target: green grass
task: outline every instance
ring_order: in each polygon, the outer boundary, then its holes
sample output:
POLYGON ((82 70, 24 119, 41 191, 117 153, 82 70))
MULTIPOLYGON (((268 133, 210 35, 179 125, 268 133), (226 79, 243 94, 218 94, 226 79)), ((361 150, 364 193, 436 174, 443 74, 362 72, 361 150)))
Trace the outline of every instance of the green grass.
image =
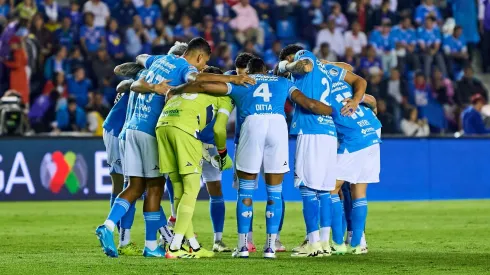
MULTIPOLYGON (((421 202, 370 203, 367 234, 370 251, 368 255, 354 256, 350 255, 313 259, 290 258, 290 253, 280 253, 277 260, 263 260, 258 252, 249 259, 232 259, 229 253, 219 255, 213 259, 175 260, 157 259, 146 259, 142 257, 121 257, 117 259, 109 259, 102 253, 94 233, 95 227, 104 221, 108 211, 108 202, 93 201, 75 202, 44 202, 0 203, 0 274, 180 274, 379 274, 490 274, 490 201, 475 201, 421 202)), ((287 214, 281 238, 289 250, 301 242, 305 233, 300 203, 286 203, 287 214)), ((207 202, 199 202, 194 219, 195 228, 203 245, 209 248, 212 242, 212 231, 207 202)), ((224 236, 224 241, 232 247, 236 242, 235 233, 236 229, 234 203, 228 203, 224 236)), ((257 203, 254 229, 257 247, 261 247, 265 240, 264 204, 257 203)), ((144 241, 144 224, 139 203, 132 233, 133 240, 142 246, 144 241)))

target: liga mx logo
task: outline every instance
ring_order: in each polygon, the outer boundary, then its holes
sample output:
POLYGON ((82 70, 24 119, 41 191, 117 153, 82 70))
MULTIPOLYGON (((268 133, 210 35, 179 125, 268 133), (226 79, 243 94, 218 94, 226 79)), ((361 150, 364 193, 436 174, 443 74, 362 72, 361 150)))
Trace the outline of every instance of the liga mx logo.
POLYGON ((76 194, 79 190, 84 189, 84 193, 89 193, 86 188, 88 175, 87 170, 87 163, 81 154, 76 154, 70 150, 64 154, 59 151, 45 154, 41 163, 40 170, 41 184, 48 190, 57 195, 61 190, 64 185, 70 194, 76 194))

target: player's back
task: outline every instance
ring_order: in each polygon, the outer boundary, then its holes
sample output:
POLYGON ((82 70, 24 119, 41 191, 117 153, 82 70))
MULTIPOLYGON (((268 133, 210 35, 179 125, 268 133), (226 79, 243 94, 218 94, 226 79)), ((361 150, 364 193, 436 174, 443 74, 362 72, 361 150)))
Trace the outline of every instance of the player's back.
POLYGON ((104 121, 103 125, 103 129, 107 131, 110 134, 117 137, 121 131, 125 122, 127 108, 128 106, 129 95, 129 91, 121 95, 121 96, 111 109, 109 113, 104 121))
MULTIPOLYGON (((329 99, 329 90, 328 72, 323 63, 315 57, 315 55, 309 51, 303 50, 296 53, 293 61, 304 60, 302 59, 310 60, 313 64, 313 71, 303 74, 293 74, 292 77, 294 84, 298 89, 308 97, 322 102, 323 103, 328 105, 329 99)), ((333 136, 336 136, 335 126, 331 116, 325 116, 313 114, 309 111, 304 109, 299 106, 296 106, 291 125, 291 134, 295 135, 302 134, 325 134, 333 136)))
MULTIPOLYGON (((118 136, 119 138, 120 139, 125 140, 126 129, 128 128, 129 121, 130 121, 133 115, 135 108, 136 103, 137 95, 134 91, 128 91, 124 94, 128 94, 128 99, 127 106, 125 111, 124 120, 123 126, 118 136)), ((148 72, 148 70, 144 69, 146 70, 140 70, 135 77, 134 80, 139 80, 137 79, 145 78, 148 72)))

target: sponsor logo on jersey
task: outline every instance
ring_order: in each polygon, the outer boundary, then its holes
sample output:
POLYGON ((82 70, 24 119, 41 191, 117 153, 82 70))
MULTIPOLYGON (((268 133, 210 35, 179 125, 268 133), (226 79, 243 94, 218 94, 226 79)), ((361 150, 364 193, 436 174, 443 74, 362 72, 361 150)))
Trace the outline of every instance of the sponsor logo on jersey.
POLYGON ((329 70, 329 74, 333 76, 334 77, 338 76, 339 72, 337 69, 333 68, 329 70))
POLYGON ((369 128, 363 129, 362 128, 361 133, 365 135, 369 133, 377 131, 372 127, 369 128))

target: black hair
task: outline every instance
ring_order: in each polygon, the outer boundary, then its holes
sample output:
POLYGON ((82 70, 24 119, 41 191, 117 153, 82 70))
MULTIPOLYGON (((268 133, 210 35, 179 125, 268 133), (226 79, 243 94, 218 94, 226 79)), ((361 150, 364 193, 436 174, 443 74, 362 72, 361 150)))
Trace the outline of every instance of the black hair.
POLYGON ((76 103, 76 98, 73 96, 69 96, 67 100, 68 104, 69 105, 73 103, 76 103))
MULTIPOLYGON (((64 76, 64 73, 62 72, 55 72, 52 77, 52 81, 53 85, 59 85, 62 83, 57 83, 57 79, 58 75, 63 74, 64 76)), ((63 84, 66 84, 66 79, 65 81, 64 79, 65 83, 63 84)))
POLYGON ((247 65, 247 70, 248 74, 255 74, 262 73, 265 71, 267 71, 267 67, 264 61, 260 58, 254 58, 250 60, 247 65))
POLYGON ((453 30, 453 32, 456 32, 458 29, 461 30, 463 29, 462 26, 458 25, 456 25, 453 30))
POLYGON ((304 49, 302 46, 294 44, 290 44, 281 50, 279 57, 281 61, 286 60, 287 56, 295 54, 299 51, 303 50, 304 49))
POLYGON ((216 67, 212 66, 210 66, 206 67, 203 71, 205 73, 219 74, 223 74, 223 71, 220 69, 216 67))
POLYGON ((254 58, 256 57, 252 54, 248 53, 243 52, 245 53, 241 53, 236 57, 235 62, 235 67, 238 68, 243 69, 241 68, 246 68, 248 64, 248 62, 254 58))
POLYGON ((414 110, 416 108, 411 107, 407 107, 404 111, 403 118, 409 121, 410 121, 411 115, 411 114, 414 110))
POLYGON ((203 38, 202 37, 198 37, 191 40, 188 44, 186 52, 187 53, 195 51, 201 51, 207 54, 207 55, 211 55, 211 48, 207 41, 203 38))
POLYGON ((415 72, 415 78, 420 77, 424 77, 425 79, 425 74, 421 71, 419 70, 415 72))

